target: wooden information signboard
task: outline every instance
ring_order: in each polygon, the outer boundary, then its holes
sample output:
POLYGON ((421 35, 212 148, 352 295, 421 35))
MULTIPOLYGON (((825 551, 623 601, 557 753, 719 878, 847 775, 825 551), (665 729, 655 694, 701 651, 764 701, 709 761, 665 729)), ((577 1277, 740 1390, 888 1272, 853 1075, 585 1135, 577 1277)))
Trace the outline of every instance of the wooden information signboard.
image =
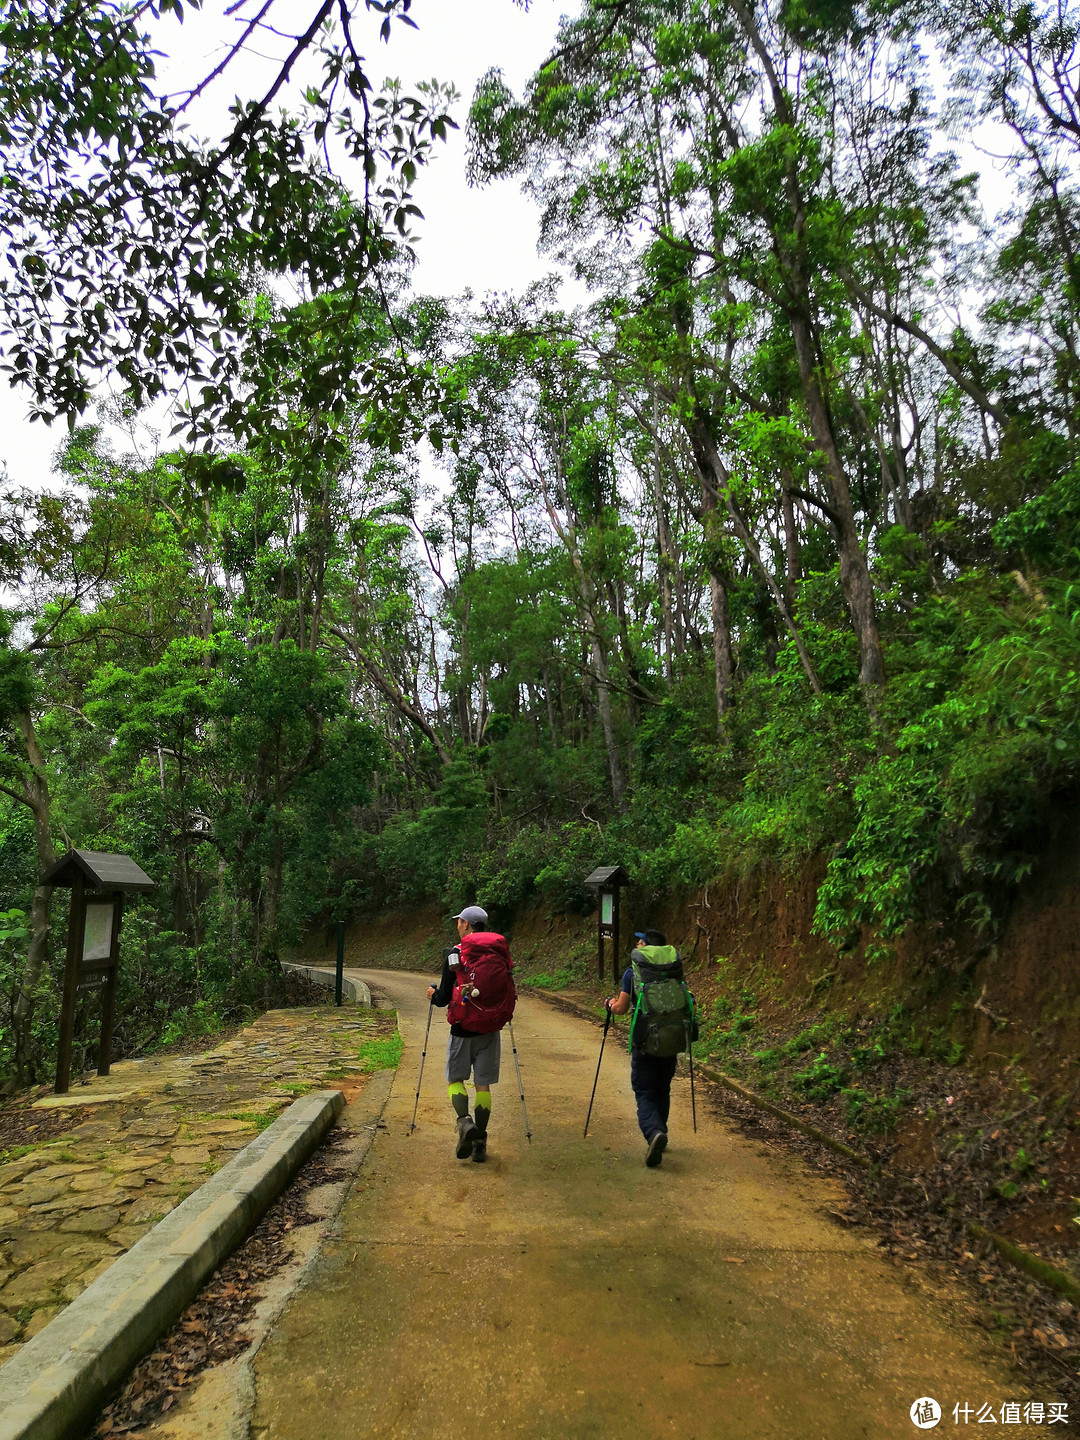
POLYGON ((79 996, 101 991, 101 1029, 98 1050, 98 1075, 108 1075, 110 1066, 119 944, 125 892, 149 892, 155 888, 153 880, 128 856, 74 849, 42 876, 42 883, 71 888, 71 896, 55 1090, 65 1094, 70 1084, 71 1052, 79 996))
POLYGON ((621 866, 596 868, 584 881, 585 886, 598 891, 598 979, 604 979, 604 941, 609 937, 613 942, 612 972, 614 983, 618 984, 620 977, 620 889, 629 883, 629 876, 621 866))

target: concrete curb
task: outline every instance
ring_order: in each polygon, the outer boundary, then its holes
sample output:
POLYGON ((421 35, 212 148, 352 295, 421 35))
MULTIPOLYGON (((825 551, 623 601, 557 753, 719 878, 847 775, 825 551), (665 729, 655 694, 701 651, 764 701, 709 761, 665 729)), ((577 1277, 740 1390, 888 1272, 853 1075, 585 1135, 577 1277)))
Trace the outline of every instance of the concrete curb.
MULTIPOLYGON (((317 984, 334 988, 336 980, 336 971, 287 962, 283 962, 282 967, 285 971, 302 974, 317 984)), ((368 1006, 372 1006, 371 990, 365 982, 344 976, 343 981, 343 999, 368 1006)))
POLYGON ((339 1089, 311 1093, 293 1103, 279 1118, 128 1251, 0 1369, 0 1440, 70 1440, 184 1309, 219 1263, 240 1243, 334 1123, 346 1103, 339 1089))
POLYGON ((347 1172, 346 1178, 322 1188, 307 1199, 309 1211, 318 1210, 319 1223, 297 1228, 293 1233, 294 1255, 270 1281, 245 1327, 252 1337, 246 1351, 203 1372, 169 1414, 156 1422, 167 1440, 251 1440, 251 1421, 256 1402, 255 1366, 258 1354, 284 1310, 302 1289, 321 1282, 318 1271, 327 1238, 340 1233, 342 1211, 375 1140, 396 1079, 396 1070, 375 1072, 359 1096, 349 1104, 339 1122, 343 1135, 335 1149, 334 1166, 347 1172))
MULTIPOLYGON (((768 1100, 725 1073, 706 1063, 700 1063, 695 1066, 696 1073, 737 1095, 753 1106, 781 1120, 789 1126, 863 1168, 870 1168, 872 1164, 870 1158, 831 1136, 826 1132, 768 1100)), ((688 1073, 688 1066, 680 1055, 679 1066, 681 1072, 688 1073)))

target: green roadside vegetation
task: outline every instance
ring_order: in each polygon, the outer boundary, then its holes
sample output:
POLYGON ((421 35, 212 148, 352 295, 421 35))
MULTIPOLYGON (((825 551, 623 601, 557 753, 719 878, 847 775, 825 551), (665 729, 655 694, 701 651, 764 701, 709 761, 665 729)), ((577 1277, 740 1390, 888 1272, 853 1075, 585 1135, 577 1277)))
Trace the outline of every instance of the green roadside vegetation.
POLYGON ((924 1057, 950 1066, 961 1063, 964 1047, 939 1028, 926 1033, 899 1002, 880 1018, 869 1017, 861 1024, 848 1023, 838 1014, 827 1014, 782 1039, 775 1026, 764 1025, 758 1014, 758 995, 745 987, 734 1000, 722 993, 702 1014, 702 1036, 694 1052, 776 1102, 830 1104, 850 1129, 861 1135, 883 1135, 892 1131, 912 1096, 912 1091, 883 1078, 899 1057, 924 1057))
MULTIPOLYGON (((587 300, 568 309, 552 281, 519 296, 431 298, 410 287, 414 183, 447 131, 445 88, 385 92, 363 134, 335 98, 344 71, 367 94, 352 38, 328 32, 324 79, 289 123, 256 109, 211 166, 155 84, 153 54, 173 42, 175 14, 42 11, 64 44, 45 55, 32 27, 10 29, 0 85, 18 124, 1 136, 18 287, 0 287, 0 336, 39 413, 69 418, 50 490, 7 495, 0 558, 0 1081, 10 1089, 47 1077, 54 1058, 67 898, 37 878, 68 844, 131 854, 157 882, 125 917, 114 1044, 119 1056, 208 1036, 287 997, 279 957, 302 940, 321 945, 336 922, 482 899, 504 929, 525 912, 579 918, 590 904, 582 876, 616 858, 631 872, 643 908, 765 873, 820 877, 805 938, 866 965, 865 994, 844 1017, 761 1025, 761 988, 716 980, 706 1042, 752 1082, 837 1106, 852 1129, 887 1134, 909 1086, 880 1078, 907 1045, 947 1067, 963 1035, 944 1017, 873 1009, 876 957, 943 916, 992 951, 1020 887, 1062 840, 1080 788, 1080 289, 1073 137, 1051 117, 1072 34, 1051 6, 1026 7, 1020 29, 997 4, 961 17, 940 8, 583 0, 518 95, 493 71, 479 83, 466 119, 472 180, 521 179, 542 207, 542 244, 588 284, 587 300), (953 150, 955 125, 992 122, 1008 106, 1004 208, 953 150), (138 430, 142 405, 194 381, 179 436, 141 447, 117 440, 116 421, 138 430), (61 174, 101 173, 66 209, 33 189, 43 158, 61 174), (322 163, 327 129, 350 136, 363 168, 351 193, 322 163), (92 378, 117 357, 122 395, 103 415, 85 411, 92 378), (54 68, 95 81, 63 90, 79 115, 58 127, 54 68), (201 257, 180 278, 146 227, 201 257), (31 321, 64 294, 63 346, 31 321), (179 178, 175 191, 137 182, 145 168, 179 178), (96 46, 126 58, 102 79, 96 46)), ((586 948, 542 962, 553 989, 590 965, 586 948)), ((76 1066, 85 1062, 95 1020, 90 999, 78 1022, 76 1066)), ((394 1043, 379 1041, 364 1064, 395 1064, 394 1043)))

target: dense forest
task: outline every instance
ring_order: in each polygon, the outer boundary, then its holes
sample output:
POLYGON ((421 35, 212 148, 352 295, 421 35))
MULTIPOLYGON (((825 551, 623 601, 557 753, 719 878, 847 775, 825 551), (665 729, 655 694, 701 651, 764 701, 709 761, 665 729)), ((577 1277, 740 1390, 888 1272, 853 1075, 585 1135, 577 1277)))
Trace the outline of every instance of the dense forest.
MULTIPOLYGON (((1080 760, 1080 230, 1078 14, 1041 1, 587 0, 519 96, 493 71, 478 86, 467 115, 471 183, 516 176, 541 206, 541 249, 582 283, 573 307, 555 278, 520 295, 425 297, 411 285, 413 248, 422 244, 422 174, 455 119, 451 89, 371 85, 360 48, 410 20, 408 0, 315 8, 264 95, 237 101, 223 139, 196 139, 180 97, 154 82, 183 0, 130 6, 11 0, 2 7, 0 320, 5 366, 37 414, 70 421, 50 487, 3 497, 0 804, 2 1071, 12 1084, 46 1076, 54 1048, 66 897, 37 878, 68 845, 130 853, 159 884, 125 919, 116 1044, 122 1054, 213 1029, 279 993, 281 951, 313 927, 394 907, 481 899, 505 922, 524 901, 583 909, 586 871, 617 858, 656 896, 752 867, 828 859, 813 924, 835 946, 883 948, 913 922, 946 908, 986 933, 1075 798, 1080 760), (148 462, 115 438, 161 397, 179 397, 180 428, 148 462)), ((234 61, 268 12, 251 5, 234 61)))

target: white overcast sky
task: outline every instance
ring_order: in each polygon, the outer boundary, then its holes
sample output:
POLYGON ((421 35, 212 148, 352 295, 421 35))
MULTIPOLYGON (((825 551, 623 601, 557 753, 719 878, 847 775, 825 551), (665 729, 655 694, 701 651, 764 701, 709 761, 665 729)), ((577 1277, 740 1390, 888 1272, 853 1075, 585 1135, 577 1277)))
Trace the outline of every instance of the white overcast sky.
MULTIPOLYGON (((378 15, 362 18, 356 39, 364 41, 369 76, 377 86, 386 75, 400 79, 406 91, 418 81, 436 79, 454 84, 461 95, 454 114, 460 126, 420 178, 415 196, 426 218, 416 226, 420 237, 414 287, 420 293, 454 295, 469 287, 480 296, 489 291, 518 291, 553 268, 537 256, 538 214, 533 204, 521 195, 518 181, 502 181, 478 191, 465 184, 465 113, 478 78, 496 65, 516 90, 548 53, 567 0, 532 0, 528 11, 507 0, 412 0, 416 31, 396 24, 389 45, 377 42, 378 15)), ((37 487, 50 484, 51 457, 66 432, 62 420, 49 427, 27 421, 27 397, 0 381, 0 455, 12 483, 37 487)), ((171 90, 208 72, 221 56, 222 37, 235 34, 228 21, 213 17, 209 6, 201 13, 190 11, 182 28, 172 18, 163 23, 161 43, 174 59, 158 69, 171 90)), ((193 127, 210 136, 221 132, 225 111, 241 80, 232 74, 192 119, 193 127)), ((298 19, 311 12, 310 4, 284 0, 272 15, 278 28, 287 28, 290 13, 298 19)), ((244 85, 257 86, 251 62, 245 62, 244 85)))

